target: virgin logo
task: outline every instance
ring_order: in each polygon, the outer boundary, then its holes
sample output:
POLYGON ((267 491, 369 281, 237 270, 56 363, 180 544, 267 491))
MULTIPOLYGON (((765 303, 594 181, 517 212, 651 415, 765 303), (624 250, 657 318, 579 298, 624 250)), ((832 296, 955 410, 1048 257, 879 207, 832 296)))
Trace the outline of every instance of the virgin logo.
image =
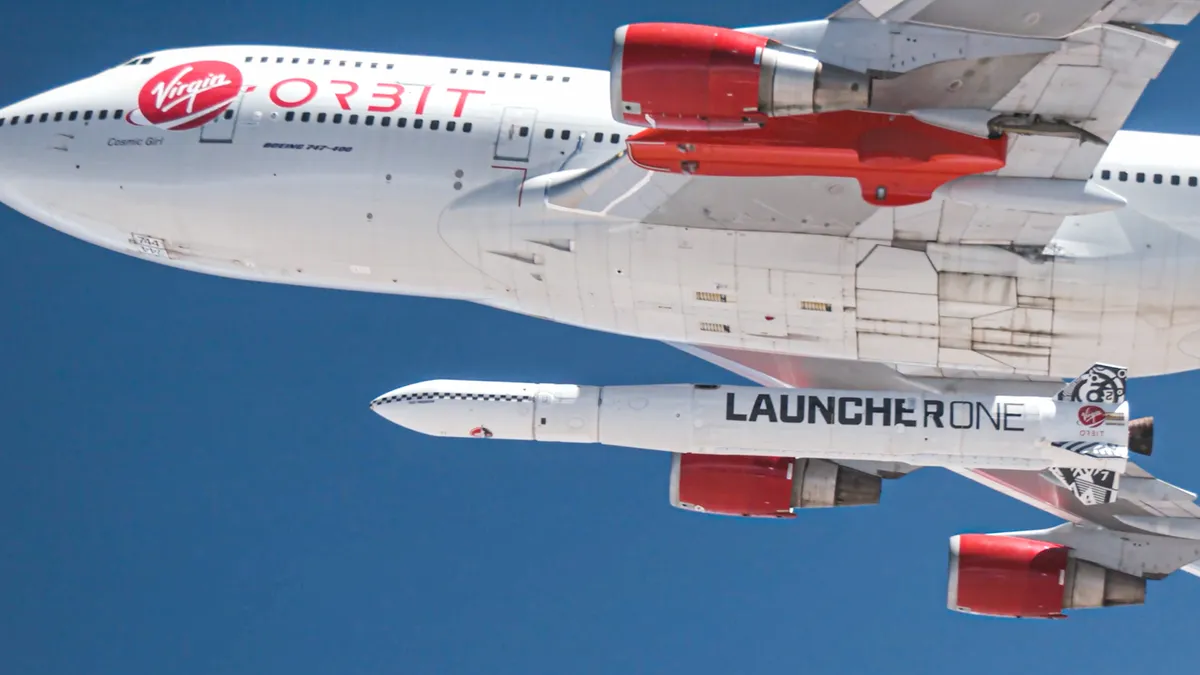
POLYGON ((142 117, 152 125, 169 130, 184 130, 196 128, 218 117, 238 96, 242 88, 243 80, 240 70, 231 64, 219 61, 200 61, 174 67, 160 73, 143 86, 138 96, 138 107, 142 117))
POLYGON ((1078 420, 1080 425, 1087 427, 1094 428, 1099 426, 1104 422, 1106 414, 1104 410, 1098 406, 1089 405, 1081 407, 1078 411, 1078 420))

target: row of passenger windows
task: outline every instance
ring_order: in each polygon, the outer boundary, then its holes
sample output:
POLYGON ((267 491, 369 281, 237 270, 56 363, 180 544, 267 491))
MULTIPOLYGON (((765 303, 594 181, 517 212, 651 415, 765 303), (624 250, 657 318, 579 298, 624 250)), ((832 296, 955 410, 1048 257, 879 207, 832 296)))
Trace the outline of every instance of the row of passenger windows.
MULTIPOLYGON (((596 132, 593 137, 594 143, 603 143, 605 135, 603 132, 596 132)), ((552 128, 547 128, 544 132, 544 138, 549 139, 553 139, 556 131, 552 128)), ((620 142, 621 138, 620 134, 614 133, 609 136, 610 143, 615 144, 620 142)), ((559 135, 562 140, 570 140, 572 133, 568 130, 562 130, 559 135)), ((528 127, 522 127, 519 132, 522 137, 527 135, 528 131, 528 127)), ((584 132, 579 136, 587 136, 584 132)))
MULTIPOLYGON (((1181 176, 1177 175, 1171 175, 1166 177, 1162 174, 1152 174, 1152 182, 1155 184, 1163 184, 1165 178, 1167 178, 1170 185, 1177 186, 1181 185, 1181 176)), ((1117 174, 1117 180, 1121 182, 1127 182, 1129 179, 1129 173, 1125 171, 1119 171, 1117 174)), ((1197 187, 1200 183, 1196 176, 1187 177, 1187 185, 1190 187, 1197 187)), ((1142 183, 1146 182, 1147 174, 1143 172, 1137 172, 1135 175, 1135 182, 1142 183)), ((1102 180, 1111 180, 1113 172, 1109 170, 1101 170, 1100 175, 1102 180)))
MULTIPOLYGON (((596 143, 603 143, 606 135, 602 132, 595 132, 592 139, 596 143)), ((620 134, 614 133, 609 135, 609 143, 616 144, 620 142, 622 138, 620 134)), ((544 132, 544 139, 553 139, 556 134, 555 129, 551 128, 547 128, 544 132)), ((563 140, 570 140, 572 133, 570 130, 562 130, 558 136, 563 140)), ((527 137, 531 129, 527 126, 521 126, 518 133, 520 137, 527 137)), ((580 137, 586 137, 586 133, 581 132, 580 137)))
MULTIPOLYGON (((303 112, 298 114, 294 111, 288 111, 283 118, 289 122, 294 121, 324 123, 328 121, 334 124, 341 124, 344 118, 349 125, 357 125, 360 120, 360 115, 356 114, 343 115, 342 113, 319 113, 303 112)), ((367 126, 373 126, 376 122, 376 115, 366 115, 361 117, 362 123, 367 126)), ((455 131, 460 123, 456 119, 445 122, 445 131, 455 131)), ((395 117, 395 124, 396 128, 405 128, 408 124, 408 117, 395 117)), ((418 130, 424 127, 425 118, 413 118, 411 127, 418 130)), ((379 116, 379 126, 388 127, 392 125, 392 118, 388 116, 379 116)), ((471 133, 473 126, 472 122, 461 122, 461 130, 465 133, 471 133)), ((429 130, 435 130, 441 128, 441 120, 429 120, 429 130)), ((225 119, 231 119, 233 115, 233 110, 227 110, 224 115, 225 119)))
MULTIPOLYGON (((17 125, 23 120, 25 124, 38 123, 99 119, 104 120, 109 119, 110 111, 102 110, 97 112, 89 110, 81 112, 79 111, 32 114, 7 118, 0 118, 0 128, 6 124, 17 125)), ((335 113, 318 113, 289 111, 284 114, 284 119, 289 122, 293 121, 340 124, 344 121, 349 124, 356 125, 361 121, 365 126, 374 126, 377 119, 375 115, 366 115, 335 113)), ((459 129, 465 133, 471 133, 474 124, 468 121, 460 122, 456 120, 445 121, 444 130, 455 131, 459 129)), ((388 116, 379 116, 378 121, 379 126, 388 127, 392 125, 392 118, 388 116)), ((406 128, 409 123, 407 117, 395 117, 396 128, 406 128)), ((413 118, 411 126, 415 129, 422 129, 425 124, 425 118, 413 118)), ((429 130, 438 130, 443 127, 441 120, 429 120, 428 126, 429 130)), ((125 111, 121 109, 111 110, 111 119, 121 120, 125 111)), ((604 132, 595 132, 592 139, 596 143, 603 143, 606 138, 604 132)), ((572 136, 571 130, 562 130, 556 134, 563 140, 570 140, 572 136)), ((621 134, 613 133, 608 136, 609 143, 618 144, 622 139, 621 134)), ((557 130, 548 127, 544 132, 545 139, 554 139, 557 130)), ((519 129, 520 137, 528 137, 531 132, 529 126, 524 126, 519 129)), ((222 116, 226 120, 231 120, 234 115, 233 109, 227 109, 222 116)))
MULTIPOLYGON (((488 77, 492 75, 492 71, 488 70, 480 70, 479 75, 483 77, 488 77)), ((504 78, 508 75, 507 71, 497 71, 494 75, 498 78, 504 78)), ((477 74, 475 69, 466 69, 463 74, 470 76, 477 74)), ((539 79, 539 74, 534 73, 528 75, 528 79, 535 81, 539 79)), ((546 81, 555 81, 555 75, 545 75, 543 79, 546 81)), ((521 79, 523 74, 519 72, 514 72, 511 79, 521 79)), ((454 67, 449 70, 450 74, 454 75, 459 73, 461 69, 454 67)), ((559 81, 566 83, 570 81, 570 76, 562 76, 559 81)))
MULTIPOLYGON (((88 110, 83 112, 73 111, 66 113, 62 112, 34 114, 27 114, 23 118, 19 115, 8 118, 0 118, 0 126, 4 126, 6 122, 11 125, 18 125, 23 119, 25 124, 30 124, 36 121, 40 123, 51 121, 57 122, 64 121, 75 121, 80 118, 85 121, 95 119, 103 120, 108 119, 109 110, 102 110, 97 113, 88 110)), ((112 119, 119 120, 123 118, 124 110, 117 109, 112 111, 112 119)))
MULTIPOLYGON (((339 124, 344 121, 351 125, 357 125, 360 121, 367 126, 375 126, 377 119, 376 115, 367 115, 332 113, 318 113, 289 111, 284 114, 284 120, 290 122, 294 121, 339 124)), ((378 116, 378 125, 387 128, 392 125, 392 118, 387 116, 378 116)), ((400 128, 408 127, 408 117, 395 117, 395 127, 400 128)), ((444 127, 446 131, 455 131, 458 127, 459 122, 455 120, 448 120, 444 127)), ((424 128, 425 118, 413 118, 411 127, 417 129, 424 128)), ((613 133, 608 136, 609 143, 616 144, 621 143, 621 134, 613 133)), ((461 122, 461 131, 469 134, 473 128, 473 122, 461 122)), ((572 136, 571 130, 562 130, 556 134, 563 140, 570 140, 572 136)), ((441 120, 429 120, 428 128, 433 131, 441 128, 441 120)), ((521 126, 518 131, 519 137, 529 137, 531 127, 521 126)), ((602 132, 596 132, 593 136, 594 143, 603 143, 606 135, 602 132)), ((553 139, 556 135, 555 129, 547 128, 544 132, 544 138, 553 139)), ((234 112, 226 109, 223 117, 227 120, 232 119, 234 112)), ((582 132, 579 136, 587 136, 582 132)))
MULTIPOLYGON (((388 63, 336 60, 337 67, 348 67, 352 62, 354 68, 361 68, 365 66, 372 69, 377 69, 382 65, 385 70, 393 70, 396 64, 388 63)), ((307 65, 314 65, 333 66, 335 61, 330 59, 291 57, 290 64, 297 65, 305 61, 307 65)), ((277 64, 284 64, 290 61, 287 57, 251 56, 245 56, 244 63, 252 63, 256 61, 260 63, 269 63, 273 60, 277 64)), ((526 75, 528 80, 536 81, 540 78, 545 81, 555 81, 556 75, 547 74, 512 72, 511 79, 521 79, 526 75)), ((498 78, 505 78, 511 74, 505 71, 479 70, 478 75, 485 77, 494 76, 498 78)), ((139 57, 122 64, 127 66, 136 65, 144 65, 153 62, 154 57, 139 57)), ((471 76, 476 74, 476 68, 461 70, 464 75, 471 76)), ((557 80, 565 83, 571 80, 571 76, 561 76, 557 80)), ((451 75, 460 74, 460 68, 454 67, 449 70, 451 75)))
MULTIPOLYGON (((277 64, 290 63, 294 65, 300 64, 329 66, 363 68, 378 69, 382 66, 386 71, 395 69, 395 64, 388 63, 324 59, 296 57, 291 58, 262 56, 260 57, 246 56, 243 63, 252 63, 256 61, 263 64, 273 62, 277 64)), ((556 75, 547 74, 512 72, 511 79, 521 79, 526 76, 530 80, 534 80, 555 81, 556 75)), ((479 70, 479 75, 486 77, 493 75, 498 78, 505 78, 511 74, 506 71, 479 70)), ((472 68, 461 71, 465 75, 476 75, 476 70, 472 68)), ((448 69, 451 75, 459 74, 460 68, 455 67, 448 69)), ((561 76, 557 80, 565 83, 570 81, 570 76, 561 76)))

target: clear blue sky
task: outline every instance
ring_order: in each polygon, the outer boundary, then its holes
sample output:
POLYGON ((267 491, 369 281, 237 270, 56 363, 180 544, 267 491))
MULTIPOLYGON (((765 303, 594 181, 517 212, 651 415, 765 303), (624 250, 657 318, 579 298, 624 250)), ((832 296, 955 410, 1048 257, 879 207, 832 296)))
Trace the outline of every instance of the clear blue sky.
MULTIPOLYGON (((655 343, 577 330, 461 303, 262 285, 187 274, 85 245, 0 207, 0 411, 0 672, 33 675, 441 674, 923 672, 968 668, 972 673, 1053 672, 1084 667, 1091 673, 1190 672, 1200 663, 1194 628, 1200 580, 1183 575, 1152 584, 1147 607, 1078 612, 1065 622, 1005 621, 958 615, 945 610, 947 537, 957 533, 1049 527, 1055 519, 945 472, 929 469, 889 485, 881 507, 808 512, 788 523, 699 516, 667 506, 667 455, 603 447, 433 440, 391 425, 367 410, 370 398, 405 383, 440 377, 610 384, 737 380, 730 375, 655 343)), ((680 20, 736 26, 822 17, 840 1, 739 3, 634 2, 488 3, 332 2, 68 3, 7 2, 0 24, 0 101, 11 102, 156 48, 217 43, 295 44, 606 67, 612 28, 638 20, 680 20)), ((1200 454, 1188 434, 1200 373, 1136 382, 1131 391, 1137 414, 1156 414, 1162 433, 1148 470, 1186 487, 1200 488, 1200 454)), ((1191 76, 1200 68, 1200 29, 1184 29, 1184 45, 1133 115, 1133 128, 1200 133, 1191 76)))

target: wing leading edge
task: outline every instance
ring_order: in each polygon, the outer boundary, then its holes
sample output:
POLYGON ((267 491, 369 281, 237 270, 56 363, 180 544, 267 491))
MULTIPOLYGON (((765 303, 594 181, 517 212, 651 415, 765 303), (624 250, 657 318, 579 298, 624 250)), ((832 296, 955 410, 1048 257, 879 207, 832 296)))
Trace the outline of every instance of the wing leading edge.
POLYGON ((1120 207, 1123 200, 1088 179, 1148 85, 1167 64, 1179 42, 1143 27, 1147 23, 1188 23, 1200 9, 1197 0, 1023 0, 997 4, 973 0, 857 0, 825 20, 743 28, 812 53, 824 63, 876 75, 871 112, 909 115, 930 125, 980 137, 1009 137, 1004 167, 994 174, 944 185, 926 202, 895 208, 877 208, 859 198, 849 178, 803 175, 756 178, 752 185, 705 176, 669 174, 641 169, 618 155, 610 166, 571 179, 545 199, 550 206, 582 214, 657 225, 730 230, 808 232, 814 222, 823 234, 932 243, 1013 247, 1030 254, 1074 255, 1078 246, 1054 240, 1064 223, 1096 212, 1120 207))

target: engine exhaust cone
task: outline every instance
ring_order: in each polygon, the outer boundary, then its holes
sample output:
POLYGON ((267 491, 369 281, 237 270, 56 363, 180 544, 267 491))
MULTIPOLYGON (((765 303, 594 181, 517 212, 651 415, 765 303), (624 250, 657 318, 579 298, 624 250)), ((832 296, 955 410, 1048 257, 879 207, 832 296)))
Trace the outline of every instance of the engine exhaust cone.
POLYGON ((1130 452, 1146 456, 1151 456, 1153 449, 1153 417, 1145 417, 1136 419, 1130 421, 1128 426, 1129 432, 1129 443, 1128 447, 1130 452))

